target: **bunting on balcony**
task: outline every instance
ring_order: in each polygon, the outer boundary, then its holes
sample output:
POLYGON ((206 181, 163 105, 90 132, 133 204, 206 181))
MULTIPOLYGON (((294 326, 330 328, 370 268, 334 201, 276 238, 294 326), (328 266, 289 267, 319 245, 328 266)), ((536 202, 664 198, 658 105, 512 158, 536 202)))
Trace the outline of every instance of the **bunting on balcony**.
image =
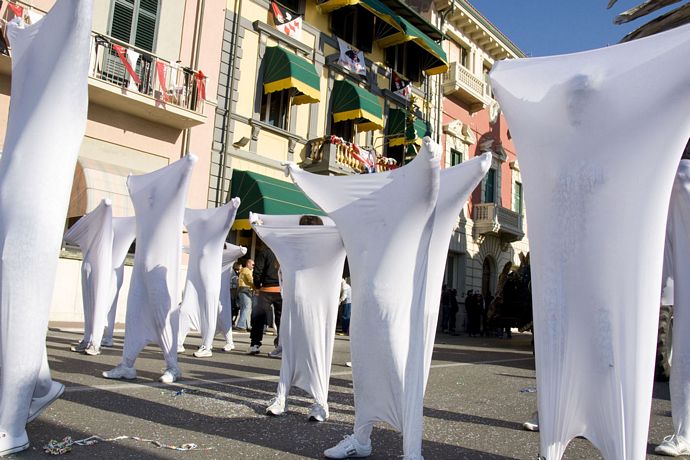
POLYGON ((199 100, 206 100, 206 77, 200 69, 195 74, 196 85, 197 91, 197 95, 199 100))
POLYGON ((391 88, 394 93, 402 97, 406 100, 408 100, 411 93, 410 81, 406 80, 395 72, 392 72, 392 77, 391 88))
POLYGON ((112 47, 115 51, 125 67, 125 68, 133 80, 135 81, 137 85, 141 85, 141 81, 128 59, 126 50, 122 45, 112 44, 112 47))
POLYGON ((23 19, 23 7, 19 5, 11 3, 8 3, 8 9, 9 9, 13 12, 14 16, 19 17, 17 18, 23 19))
POLYGON ((273 16, 274 25, 276 29, 297 40, 301 39, 302 23, 302 15, 297 15, 286 8, 273 1, 271 3, 271 8, 273 16))
POLYGON ((168 91, 166 83, 165 66, 164 62, 160 61, 161 60, 156 60, 155 68, 160 88, 163 101, 167 103, 170 101, 170 97, 168 91))
POLYGON ((340 54, 338 64, 352 72, 361 75, 366 75, 366 65, 363 51, 357 50, 348 43, 339 38, 338 39, 340 54))

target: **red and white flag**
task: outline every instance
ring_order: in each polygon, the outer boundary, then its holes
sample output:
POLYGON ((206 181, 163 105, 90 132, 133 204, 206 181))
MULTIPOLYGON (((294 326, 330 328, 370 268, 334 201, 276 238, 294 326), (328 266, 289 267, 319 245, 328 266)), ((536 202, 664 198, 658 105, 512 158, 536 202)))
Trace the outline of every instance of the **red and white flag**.
POLYGON ((275 28, 281 31, 287 35, 298 40, 301 38, 302 24, 302 16, 296 14, 274 1, 271 1, 271 7, 275 28))
POLYGON ((167 88, 166 81, 165 66, 164 62, 160 61, 161 60, 156 60, 155 68, 158 80, 160 87, 161 96, 164 102, 169 102, 170 98, 167 88))
POLYGON ((137 85, 140 85, 141 83, 140 77, 138 75, 127 58, 127 51, 122 45, 112 44, 112 48, 117 54, 125 67, 125 68, 131 77, 137 85))

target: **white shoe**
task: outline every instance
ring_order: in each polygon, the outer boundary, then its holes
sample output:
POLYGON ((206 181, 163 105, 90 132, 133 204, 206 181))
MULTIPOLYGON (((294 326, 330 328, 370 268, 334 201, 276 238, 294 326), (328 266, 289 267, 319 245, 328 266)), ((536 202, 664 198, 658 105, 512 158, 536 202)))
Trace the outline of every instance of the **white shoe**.
POLYGON ((30 444, 25 430, 21 435, 17 436, 11 436, 5 432, 0 432, 0 457, 25 450, 29 447, 30 444))
POLYGON ((177 348, 177 352, 178 354, 183 353, 186 351, 185 347, 183 345, 179 345, 177 348))
POLYGON ((655 453, 667 456, 677 456, 690 454, 690 444, 683 438, 674 434, 670 436, 666 436, 662 442, 655 449, 655 453))
POLYGON ((90 344, 84 351, 84 353, 91 356, 95 356, 100 355, 100 350, 96 348, 93 344, 90 344))
POLYGON ((539 430, 539 423, 538 412, 534 412, 531 417, 530 420, 527 421, 522 424, 523 429, 528 430, 526 431, 538 432, 539 430))
POLYGON ((252 345, 248 350, 246 353, 246 354, 251 355, 256 355, 260 353, 260 347, 257 345, 252 345))
POLYGON ((101 375, 105 378, 112 379, 124 379, 129 380, 136 379, 136 369, 134 368, 126 367, 121 364, 116 367, 108 371, 104 371, 101 375))
POLYGON ((315 402, 310 408, 309 419, 310 421, 323 422, 328 419, 329 415, 328 407, 326 405, 325 407, 315 402))
POLYGON ((347 361, 345 364, 346 366, 351 368, 352 367, 352 363, 351 361, 347 361))
POLYGON ((88 343, 83 340, 81 341, 75 345, 71 346, 70 349, 72 352, 76 352, 80 353, 84 352, 88 345, 88 343))
POLYGON ((42 411, 60 397, 64 392, 65 388, 63 384, 53 381, 50 389, 48 393, 42 397, 38 398, 32 398, 29 409, 29 413, 26 424, 32 421, 40 415, 42 411))
POLYGON ((283 415, 285 412, 286 406, 286 402, 284 397, 278 397, 276 396, 270 400, 269 405, 266 409, 266 415, 276 416, 283 415))
POLYGON ((224 347, 223 346, 223 351, 228 352, 229 352, 235 349, 235 347, 233 343, 226 343, 224 347))
POLYGON ((167 368, 159 379, 160 382, 168 384, 174 383, 176 381, 181 377, 181 371, 177 368, 167 368))
POLYGON ((272 358, 282 358, 282 346, 280 345, 278 345, 274 350, 268 353, 268 356, 272 358))
POLYGON ((200 358, 212 357, 212 349, 208 348, 203 345, 197 350, 193 354, 195 357, 200 358))
POLYGON ((372 450, 371 443, 367 445, 362 445, 356 440, 354 435, 347 436, 335 446, 324 451, 324 455, 328 458, 337 459, 344 459, 354 457, 356 458, 367 457, 371 454, 372 450))
POLYGON ((111 338, 103 338, 101 341, 101 347, 113 347, 114 345, 113 339, 111 338))

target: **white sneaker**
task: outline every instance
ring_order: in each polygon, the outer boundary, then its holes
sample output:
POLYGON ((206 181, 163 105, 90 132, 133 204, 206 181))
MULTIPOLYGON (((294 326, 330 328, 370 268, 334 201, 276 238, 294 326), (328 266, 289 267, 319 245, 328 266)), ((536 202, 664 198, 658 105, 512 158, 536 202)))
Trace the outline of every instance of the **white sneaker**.
POLYGON ((177 353, 180 354, 180 353, 184 353, 186 350, 184 346, 185 345, 178 345, 177 349, 177 353))
POLYGON ((528 430, 526 431, 538 432, 539 430, 539 425, 538 412, 534 412, 531 417, 530 420, 527 421, 522 424, 523 429, 528 430))
POLYGON ((116 367, 108 371, 104 371, 101 375, 105 378, 112 379, 124 379, 129 380, 136 379, 136 369, 134 368, 126 367, 121 364, 116 367))
POLYGON ((201 358, 212 357, 212 349, 202 345, 198 350, 193 353, 194 357, 201 358))
POLYGON ((30 444, 28 438, 27 432, 23 430, 23 433, 18 436, 12 436, 4 432, 0 432, 0 457, 25 450, 29 447, 30 444))
POLYGON ((329 413, 327 405, 325 407, 315 402, 310 408, 309 419, 310 421, 323 422, 328 419, 329 413))
POLYGON ((50 389, 48 393, 42 397, 38 398, 32 398, 29 409, 29 414, 27 419, 27 423, 31 422, 41 414, 41 412, 56 400, 63 394, 65 388, 63 384, 53 381, 50 389))
POLYGON ((655 453, 667 456, 677 456, 690 454, 690 445, 687 440, 674 434, 670 436, 666 436, 662 442, 655 449, 655 453))
POLYGON ((159 379, 160 382, 168 384, 174 383, 176 381, 181 377, 181 371, 177 368, 167 368, 159 379))
POLYGON ((278 397, 276 396, 270 400, 269 405, 266 409, 266 415, 276 416, 283 415, 285 412, 286 406, 286 402, 284 397, 278 397))
POLYGON ((84 353, 91 356, 95 356, 100 355, 100 350, 96 348, 93 344, 90 344, 84 351, 84 353))
POLYGON ((274 350, 268 353, 268 356, 272 358, 282 358, 282 346, 280 345, 278 345, 274 350))
POLYGON ((80 353, 84 352, 88 345, 87 341, 82 340, 81 341, 77 343, 77 344, 70 347, 71 352, 76 352, 80 353))
POLYGON ((246 353, 246 354, 251 355, 256 355, 260 353, 260 347, 257 345, 252 345, 248 350, 246 353))
POLYGON ((101 341, 101 347, 113 347, 114 345, 113 339, 111 338, 103 338, 101 341))
POLYGON ((223 346, 223 351, 228 352, 229 352, 235 349, 235 347, 233 343, 226 343, 224 347, 223 346))
POLYGON ((371 454, 372 450, 371 443, 367 445, 362 445, 356 440, 354 435, 347 436, 335 446, 324 451, 324 455, 328 458, 337 459, 344 459, 354 457, 356 458, 367 457, 371 454))

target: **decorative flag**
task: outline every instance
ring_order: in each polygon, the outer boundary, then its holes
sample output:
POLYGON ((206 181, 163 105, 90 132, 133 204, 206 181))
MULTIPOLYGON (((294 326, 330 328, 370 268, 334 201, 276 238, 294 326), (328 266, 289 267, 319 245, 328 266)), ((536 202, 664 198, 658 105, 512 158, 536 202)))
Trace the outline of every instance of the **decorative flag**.
POLYGON ((366 65, 363 51, 359 51, 346 42, 339 38, 338 40, 340 51, 340 57, 338 63, 350 71, 360 75, 366 75, 366 65))
POLYGON ((137 85, 141 84, 141 80, 133 68, 131 64, 127 59, 126 50, 122 45, 112 44, 112 48, 117 54, 125 67, 127 71, 132 78, 137 84, 137 85))
POLYGON ((405 100, 409 100, 409 98, 411 91, 410 81, 403 78, 395 72, 392 72, 392 79, 391 88, 394 93, 402 96, 405 100))
MULTIPOLYGON (((131 63, 134 68, 139 59, 140 55, 137 51, 128 48, 126 51, 127 60, 131 63)), ((139 89, 138 85, 140 84, 140 78, 134 80, 130 80, 128 85, 128 89, 135 91, 139 89)))
POLYGON ((205 89, 206 83, 206 78, 202 71, 198 70, 195 74, 198 99, 202 100, 206 100, 206 93, 205 89))
POLYGON ((14 16, 18 17, 23 19, 23 7, 12 3, 8 3, 8 8, 13 12, 14 16))
POLYGON ((302 24, 302 16, 297 15, 274 1, 271 1, 271 7, 273 15, 275 28, 289 36, 298 40, 301 38, 302 24))
POLYGON ((156 60, 155 68, 157 76, 161 90, 162 98, 164 102, 169 102, 170 98, 166 85, 165 66, 164 62, 160 61, 161 60, 156 60))

